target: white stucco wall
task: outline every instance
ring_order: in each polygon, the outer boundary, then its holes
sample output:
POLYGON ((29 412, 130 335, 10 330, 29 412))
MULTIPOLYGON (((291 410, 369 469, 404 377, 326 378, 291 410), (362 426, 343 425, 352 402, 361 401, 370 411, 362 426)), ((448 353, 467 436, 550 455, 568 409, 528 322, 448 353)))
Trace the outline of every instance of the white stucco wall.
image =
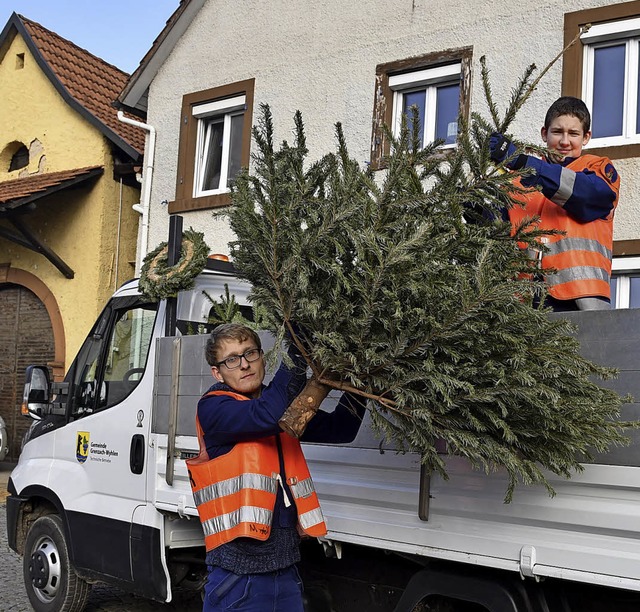
MULTIPOLYGON (((539 0, 534 3, 515 3, 511 0, 361 0, 355 3, 344 0, 242 0, 208 0, 159 72, 150 88, 148 121, 157 128, 157 148, 151 198, 149 249, 167 238, 168 210, 161 202, 175 197, 181 99, 182 95, 255 77, 254 120, 262 102, 271 105, 278 141, 291 138, 294 112, 299 108, 305 121, 308 146, 314 158, 334 149, 334 122, 342 122, 351 154, 361 161, 370 160, 375 68, 378 64, 457 47, 473 46, 472 91, 472 110, 486 114, 481 87, 479 58, 486 54, 492 77, 494 98, 503 108, 525 67, 534 61, 541 69, 563 48, 564 13, 612 4, 606 0, 539 0)), ((548 105, 561 94, 561 61, 546 76, 517 119, 511 131, 524 139, 540 142, 539 132, 548 105)), ((636 160, 620 160, 615 162, 622 179, 622 195, 616 218, 615 239, 640 239, 635 197, 640 179, 640 166, 636 160)), ((210 211, 183 213, 185 226, 202 230, 213 252, 226 252, 231 233, 223 221, 213 219, 210 211)))

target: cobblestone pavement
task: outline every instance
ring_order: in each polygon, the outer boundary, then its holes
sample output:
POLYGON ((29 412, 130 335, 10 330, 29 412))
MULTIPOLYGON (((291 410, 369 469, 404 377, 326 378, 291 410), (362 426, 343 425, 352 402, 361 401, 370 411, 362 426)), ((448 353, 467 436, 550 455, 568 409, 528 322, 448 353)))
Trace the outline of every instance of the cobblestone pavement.
MULTIPOLYGON (((123 592, 116 588, 105 585, 94 585, 85 612, 201 612, 202 604, 199 594, 192 594, 187 595, 179 594, 175 601, 169 604, 162 604, 137 597, 123 592)), ((24 588, 22 574, 22 559, 7 546, 5 491, 3 488, 0 492, 0 612, 33 612, 24 588)))

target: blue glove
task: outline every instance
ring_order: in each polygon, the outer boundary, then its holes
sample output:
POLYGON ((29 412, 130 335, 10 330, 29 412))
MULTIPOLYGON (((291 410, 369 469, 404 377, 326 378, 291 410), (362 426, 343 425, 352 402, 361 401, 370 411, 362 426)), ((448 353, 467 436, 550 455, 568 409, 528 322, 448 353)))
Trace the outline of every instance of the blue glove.
POLYGON ((521 156, 513 157, 517 150, 516 146, 502 134, 495 132, 491 134, 489 141, 489 150, 491 160, 497 163, 501 163, 508 158, 512 158, 506 165, 507 168, 512 169, 516 169, 523 166, 518 163, 521 156))

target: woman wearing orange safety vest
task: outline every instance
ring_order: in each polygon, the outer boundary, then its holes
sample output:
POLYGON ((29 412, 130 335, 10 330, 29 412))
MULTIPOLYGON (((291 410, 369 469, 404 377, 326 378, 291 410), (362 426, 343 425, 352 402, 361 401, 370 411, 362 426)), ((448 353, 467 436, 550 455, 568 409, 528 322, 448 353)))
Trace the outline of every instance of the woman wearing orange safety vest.
MULTIPOLYGON (((263 385, 265 366, 259 337, 253 330, 237 324, 224 324, 214 329, 207 344, 206 358, 217 381, 199 401, 197 412, 197 426, 201 452, 198 457, 187 462, 195 501, 204 530, 209 574, 205 589, 204 612, 216 612, 224 610, 302 612, 302 585, 295 565, 300 559, 299 543, 301 534, 316 537, 326 535, 326 528, 318 500, 299 441, 280 430, 278 420, 306 382, 304 362, 293 346, 288 350, 295 366, 289 368, 283 364, 267 387, 263 385)), ((343 443, 353 440, 359 428, 364 411, 364 404, 353 396, 345 394, 332 414, 320 410, 307 426, 302 441, 343 443)))
POLYGON ((563 234, 542 238, 545 247, 537 253, 541 268, 556 270, 546 276, 549 295, 547 304, 557 311, 606 309, 610 307, 610 287, 614 213, 618 202, 620 179, 611 161, 606 158, 582 153, 582 148, 591 140, 590 114, 585 104, 577 98, 565 96, 560 98, 548 109, 541 135, 555 160, 543 159, 519 153, 517 147, 500 134, 492 134, 489 145, 491 158, 512 170, 530 169, 531 173, 519 178, 522 187, 539 187, 525 194, 513 194, 514 198, 523 202, 525 208, 515 205, 508 212, 510 221, 515 228, 527 217, 540 217, 537 228, 562 230, 563 234))

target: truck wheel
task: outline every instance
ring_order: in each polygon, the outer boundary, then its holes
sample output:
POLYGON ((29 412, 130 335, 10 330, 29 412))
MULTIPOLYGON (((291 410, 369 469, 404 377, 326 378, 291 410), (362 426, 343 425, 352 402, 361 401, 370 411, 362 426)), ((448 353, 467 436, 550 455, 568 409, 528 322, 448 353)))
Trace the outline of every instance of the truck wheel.
POLYGON ((80 612, 85 608, 90 590, 90 585, 78 576, 71 566, 61 518, 56 514, 41 516, 31 526, 26 538, 23 565, 24 582, 30 602, 36 612, 80 612))

